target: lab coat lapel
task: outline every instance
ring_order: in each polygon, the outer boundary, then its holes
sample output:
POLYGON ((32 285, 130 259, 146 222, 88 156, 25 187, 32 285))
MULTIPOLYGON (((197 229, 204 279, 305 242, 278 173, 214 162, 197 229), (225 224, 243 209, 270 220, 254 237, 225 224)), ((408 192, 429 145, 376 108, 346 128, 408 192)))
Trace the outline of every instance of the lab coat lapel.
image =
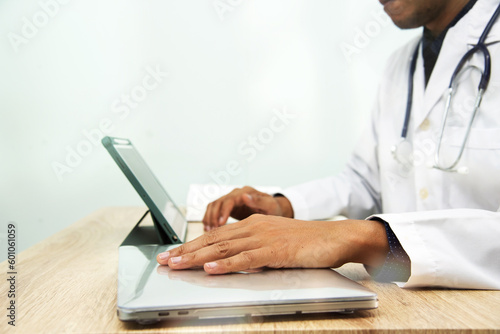
MULTIPOLYGON (((428 115, 439 101, 446 98, 446 94, 454 71, 460 60, 471 47, 476 44, 482 33, 487 23, 498 5, 499 0, 480 0, 462 20, 457 23, 457 25, 449 30, 445 39, 443 45, 432 74, 424 93, 423 112, 416 115, 415 120, 415 125, 418 126, 428 115)), ((486 42, 488 44, 494 43, 500 41, 500 19, 499 19, 488 36, 486 42)), ((423 72, 423 59, 418 68, 423 72)), ((483 68, 482 64, 478 63, 479 67, 483 68)), ((475 57, 474 62, 479 58, 475 57)), ((420 52, 420 59, 422 57, 420 52)))
MULTIPOLYGON (((468 26, 468 38, 467 42, 471 45, 475 45, 479 39, 485 28, 490 19, 500 3, 500 0, 479 0, 474 6, 471 10, 470 17, 467 24, 468 26)), ((495 43, 500 41, 500 19, 498 19, 489 34, 486 40, 486 45, 490 44, 495 43)))

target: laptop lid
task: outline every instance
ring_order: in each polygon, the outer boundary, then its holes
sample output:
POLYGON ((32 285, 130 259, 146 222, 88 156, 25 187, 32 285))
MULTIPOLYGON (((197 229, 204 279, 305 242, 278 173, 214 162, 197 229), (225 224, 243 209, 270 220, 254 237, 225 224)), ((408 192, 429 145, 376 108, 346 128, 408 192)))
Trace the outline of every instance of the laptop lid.
POLYGON ((377 294, 330 269, 265 269, 259 272, 246 273, 242 272, 222 275, 209 275, 201 269, 181 270, 173 270, 166 266, 158 266, 155 255, 173 246, 157 245, 142 245, 140 246, 120 246, 119 255, 118 318, 124 321, 135 321, 146 324, 168 319, 213 318, 339 312, 348 312, 364 309, 372 309, 378 306, 377 294))
POLYGON ((187 221, 174 202, 159 182, 153 173, 129 139, 107 137, 103 137, 102 143, 148 207, 151 213, 155 227, 156 232, 162 244, 174 244, 184 242, 187 231, 187 221))

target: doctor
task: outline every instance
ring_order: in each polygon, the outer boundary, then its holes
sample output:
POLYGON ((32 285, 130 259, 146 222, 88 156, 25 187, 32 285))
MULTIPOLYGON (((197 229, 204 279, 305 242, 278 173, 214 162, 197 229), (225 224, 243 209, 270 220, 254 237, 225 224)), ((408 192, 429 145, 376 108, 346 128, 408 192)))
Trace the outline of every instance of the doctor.
POLYGON ((399 282, 402 287, 438 286, 458 288, 500 289, 500 21, 494 24, 484 40, 491 57, 491 76, 481 101, 478 97, 478 85, 484 75, 487 57, 478 51, 453 75, 461 59, 479 40, 499 4, 500 0, 380 0, 385 10, 396 25, 403 29, 423 26, 423 36, 409 43, 389 59, 369 125, 345 169, 340 175, 295 186, 276 196, 269 196, 249 187, 236 190, 209 205, 203 221, 208 233, 171 251, 157 255, 158 262, 178 270, 202 265, 207 273, 218 274, 258 267, 337 267, 349 262, 363 263, 370 273, 379 279, 399 282), (352 218, 344 221, 314 221, 339 214, 352 218), (221 227, 230 215, 243 221, 221 227), (453 95, 447 105, 450 81, 452 77, 453 95))

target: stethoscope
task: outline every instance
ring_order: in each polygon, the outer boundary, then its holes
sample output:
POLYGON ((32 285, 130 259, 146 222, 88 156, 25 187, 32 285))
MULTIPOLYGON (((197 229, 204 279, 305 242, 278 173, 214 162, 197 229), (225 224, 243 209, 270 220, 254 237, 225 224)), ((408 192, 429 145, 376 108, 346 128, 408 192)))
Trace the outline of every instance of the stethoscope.
MULTIPOLYGON (((500 14, 500 5, 499 5, 484 30, 476 45, 464 55, 458 64, 451 78, 448 90, 444 113, 441 125, 441 132, 439 136, 438 144, 434 158, 434 163, 431 167, 446 172, 455 172, 461 174, 468 174, 468 167, 455 168, 459 162, 462 156, 475 118, 490 80, 491 70, 491 59, 490 54, 485 44, 485 40, 496 20, 500 14), (478 87, 478 91, 469 123, 457 157, 451 164, 446 165, 440 163, 440 156, 441 146, 453 95, 454 95, 454 83, 456 79, 466 62, 470 60, 476 53, 481 53, 484 58, 484 70, 481 75, 481 79, 478 87)), ((411 145, 407 139, 408 127, 410 120, 412 105, 414 73, 415 73, 420 43, 419 43, 411 59, 408 87, 408 94, 405 118, 401 136, 401 140, 398 144, 391 147, 391 152, 395 160, 407 168, 414 163, 408 159, 401 158, 402 147, 406 144, 411 145)))

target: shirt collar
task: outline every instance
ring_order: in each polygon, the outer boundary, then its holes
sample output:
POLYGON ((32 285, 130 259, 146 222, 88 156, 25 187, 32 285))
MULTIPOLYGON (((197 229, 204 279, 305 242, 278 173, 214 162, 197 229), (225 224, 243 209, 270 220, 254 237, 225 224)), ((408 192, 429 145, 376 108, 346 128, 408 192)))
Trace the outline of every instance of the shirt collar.
POLYGON ((430 30, 425 27, 423 31, 422 46, 424 62, 425 78, 426 85, 429 80, 434 67, 440 52, 444 40, 449 29, 454 26, 470 11, 477 1, 478 0, 470 0, 466 5, 442 32, 436 37, 431 34, 430 30))

